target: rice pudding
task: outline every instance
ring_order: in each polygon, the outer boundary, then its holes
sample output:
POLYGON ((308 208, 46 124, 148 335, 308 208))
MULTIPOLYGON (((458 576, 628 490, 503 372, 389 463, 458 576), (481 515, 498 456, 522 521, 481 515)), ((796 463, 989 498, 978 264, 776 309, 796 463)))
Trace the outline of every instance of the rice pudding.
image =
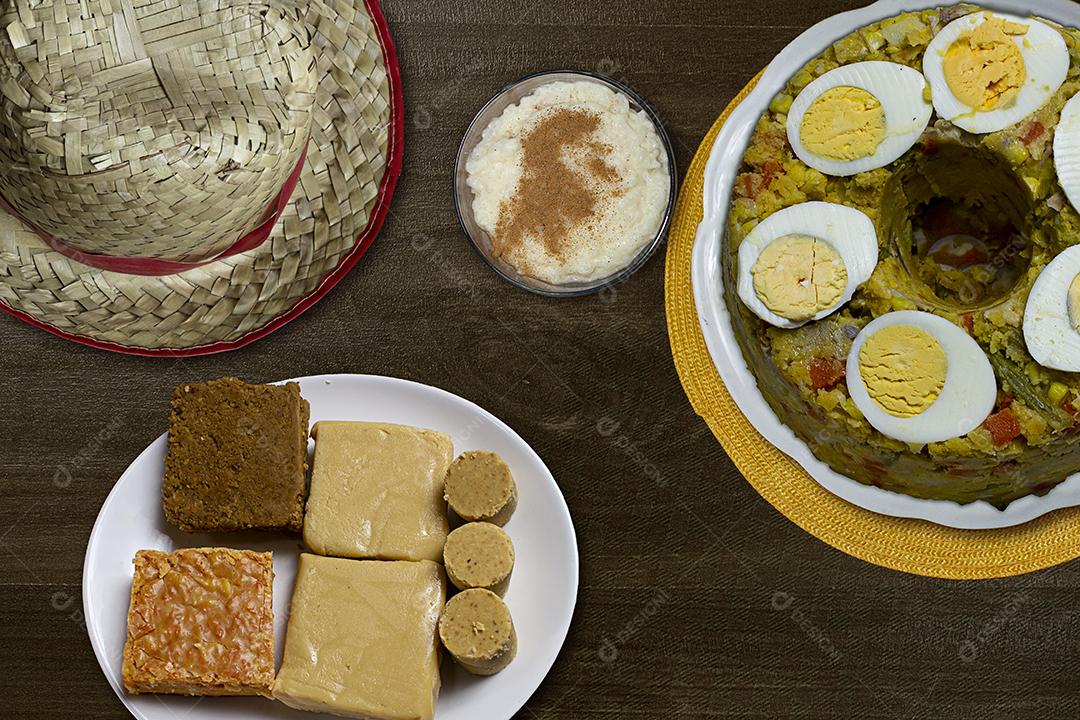
POLYGON ((632 110, 628 97, 594 81, 554 81, 541 86, 492 121, 468 159, 466 167, 468 185, 473 194, 472 210, 477 224, 490 236, 493 254, 524 275, 555 285, 595 281, 610 277, 631 264, 660 229, 669 202, 670 172, 665 147, 653 122, 645 112, 632 110))

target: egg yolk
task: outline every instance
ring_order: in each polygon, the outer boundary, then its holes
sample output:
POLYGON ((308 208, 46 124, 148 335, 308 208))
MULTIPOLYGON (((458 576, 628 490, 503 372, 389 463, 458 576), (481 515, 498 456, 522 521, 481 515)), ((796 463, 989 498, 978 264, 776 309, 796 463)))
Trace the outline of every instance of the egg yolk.
POLYGON ((1000 17, 987 16, 986 20, 975 29, 956 40, 945 54, 943 65, 944 76, 950 89, 959 101, 977 111, 987 111, 1007 106, 1015 100, 1027 78, 1027 70, 1023 54, 1012 37, 1027 34, 1028 29, 1025 25, 1007 21, 1000 17))
POLYGON ((777 315, 795 322, 810 320, 822 311, 835 306, 842 296, 847 284, 847 270, 842 258, 834 248, 822 240, 810 236, 794 234, 779 238, 763 249, 751 271, 755 293, 768 309, 777 315))
POLYGON ((885 328, 875 333, 864 342, 859 354, 859 365, 862 381, 870 397, 887 413, 897 418, 910 418, 918 416, 930 408, 939 397, 944 387, 948 364, 946 353, 934 337, 923 329, 912 326, 897 325, 885 328))
POLYGON ((832 160, 846 162, 872 156, 886 137, 886 116, 880 101, 871 93, 861 88, 842 86, 830 89, 817 98, 806 111, 800 127, 800 138, 804 146, 815 155, 832 160))
POLYGON ((1080 276, 1076 276, 1068 292, 1068 307, 1071 323, 1074 329, 1080 333, 1080 276))

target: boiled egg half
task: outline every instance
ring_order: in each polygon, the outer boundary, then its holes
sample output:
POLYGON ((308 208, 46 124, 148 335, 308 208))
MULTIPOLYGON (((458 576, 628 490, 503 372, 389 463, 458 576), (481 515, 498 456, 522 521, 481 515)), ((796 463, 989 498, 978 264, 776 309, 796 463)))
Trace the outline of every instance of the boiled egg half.
POLYGON ((932 89, 933 104, 938 116, 975 135, 996 132, 1017 124, 1043 107, 1060 88, 1066 79, 1070 64, 1069 51, 1061 32, 1038 20, 999 13, 978 12, 957 19, 942 29, 925 51, 923 69, 932 89))
POLYGON ((847 383, 850 396, 872 427, 890 438, 917 445, 939 442, 966 435, 980 426, 995 408, 997 384, 989 359, 977 343, 964 331, 944 318, 924 312, 901 311, 883 315, 867 325, 855 339, 847 363, 847 383))
POLYGON ((1060 254, 1042 271, 1030 292, 1025 312, 1023 327, 1026 344, 1033 359, 1044 367, 1067 372, 1080 372, 1080 246, 1073 246, 1060 254))
POLYGON ((873 221, 859 210, 836 204, 821 202, 808 202, 778 211, 757 225, 740 245, 738 256, 738 294, 746 306, 761 319, 777 327, 791 329, 826 317, 851 300, 856 289, 870 278, 878 261, 877 233, 873 221))
POLYGON ((1054 162, 1059 182, 1073 207, 1080 210, 1080 95, 1076 95, 1065 104, 1054 137, 1054 162))
POLYGON ((923 133, 931 119, 933 108, 925 96, 926 82, 922 74, 913 68, 890 62, 870 61, 843 66, 828 72, 808 85, 796 98, 788 114, 787 129, 789 141, 796 155, 807 165, 828 175, 844 177, 886 166, 899 158, 911 148, 923 133))

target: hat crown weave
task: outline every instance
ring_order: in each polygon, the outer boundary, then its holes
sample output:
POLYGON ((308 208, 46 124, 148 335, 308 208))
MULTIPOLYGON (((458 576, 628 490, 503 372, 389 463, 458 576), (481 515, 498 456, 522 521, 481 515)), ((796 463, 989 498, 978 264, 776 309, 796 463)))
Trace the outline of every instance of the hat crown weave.
POLYGON ((61 0, 46 2, 6 2, 0 27, 0 194, 27 220, 72 247, 91 254, 198 262, 224 251, 266 219, 265 213, 300 160, 310 132, 318 77, 302 9, 289 1, 235 2, 221 0, 61 0))

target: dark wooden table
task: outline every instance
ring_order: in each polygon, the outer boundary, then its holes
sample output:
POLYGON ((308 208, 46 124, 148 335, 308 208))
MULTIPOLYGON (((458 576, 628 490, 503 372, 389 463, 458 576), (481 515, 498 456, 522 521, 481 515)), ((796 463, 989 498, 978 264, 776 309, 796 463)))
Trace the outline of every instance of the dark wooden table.
POLYGON ((801 30, 829 14, 862 4, 856 0, 571 0, 555 3, 466 0, 384 0, 401 59, 410 116, 403 178, 384 232, 367 257, 326 300, 283 330, 243 351, 183 362, 129 358, 67 344, 6 316, 0 318, 3 382, 0 418, 0 716, 23 718, 128 718, 97 666, 82 623, 80 584, 84 549, 99 506, 122 471, 165 426, 169 392, 179 382, 235 374, 255 382, 318 373, 377 373, 429 382, 471 399, 507 421, 544 457, 566 495, 578 532, 583 570, 578 609, 566 646, 552 673, 520 718, 1076 718, 1080 713, 1078 646, 1080 639, 1080 562, 1022 578, 982 583, 944 582, 911 577, 857 561, 805 534, 758 497, 737 472, 682 393, 670 356, 663 310, 663 258, 659 256, 613 297, 560 301, 531 296, 501 281, 473 254, 455 223, 449 177, 458 141, 474 111, 503 83, 536 70, 575 65, 621 77, 654 102, 672 133, 683 169, 714 118, 744 83, 801 30))

